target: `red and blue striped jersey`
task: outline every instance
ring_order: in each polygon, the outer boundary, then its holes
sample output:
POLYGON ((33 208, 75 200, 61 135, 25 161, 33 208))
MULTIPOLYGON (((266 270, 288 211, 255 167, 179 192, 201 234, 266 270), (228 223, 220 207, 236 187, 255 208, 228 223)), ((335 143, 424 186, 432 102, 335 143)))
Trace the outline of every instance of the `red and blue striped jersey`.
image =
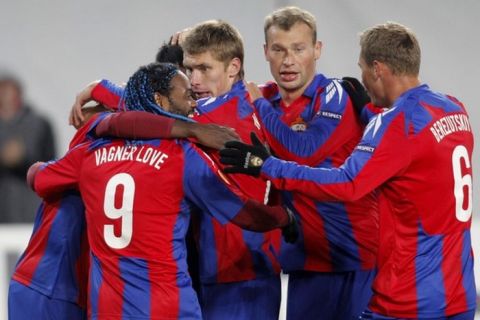
MULTIPOLYGON (((86 307, 86 286, 88 278, 89 248, 86 233, 84 206, 78 193, 74 192, 57 193, 54 197, 43 201, 37 211, 31 238, 24 252, 18 262, 12 278, 26 286, 30 287, 49 297, 78 303, 81 307, 86 307)), ((77 131, 70 143, 70 148, 87 141, 86 135, 92 125, 97 119, 96 115, 81 128, 77 131)))
MULTIPOLYGON (((280 273, 280 267, 275 254, 280 245, 280 231, 276 230, 264 233, 253 232, 242 229, 232 223, 220 224, 208 214, 202 214, 198 216, 199 228, 195 227, 199 251, 199 263, 200 279, 202 283, 223 283, 249 280, 280 273)), ((238 81, 233 85, 231 90, 225 94, 218 97, 201 99, 197 103, 198 114, 193 118, 200 123, 214 123, 234 128, 243 141, 250 142, 250 132, 255 132, 260 139, 264 141, 263 133, 246 89, 242 81, 238 81)), ((257 178, 244 175, 230 176, 233 185, 240 189, 247 196, 262 203, 266 203, 269 197, 269 183, 257 178)), ((114 109, 122 109, 121 104, 122 89, 107 80, 102 80, 94 89, 92 93, 94 99, 114 109)), ((220 163, 218 151, 213 150, 206 150, 220 168, 224 165, 220 163)))
MULTIPOLYGON (((338 80, 328 78, 318 73, 301 96, 287 106, 283 102, 276 83, 270 83, 261 88, 266 99, 256 99, 255 105, 267 140, 274 154, 280 158, 315 167, 337 168, 343 163, 360 140, 363 128, 348 96, 338 80)), ((292 244, 281 242, 280 261, 283 269, 288 272, 299 270, 322 272, 337 272, 357 270, 369 270, 375 267, 378 242, 378 211, 375 193, 366 194, 363 198, 356 201, 331 202, 321 201, 298 192, 284 191, 283 200, 296 214, 300 221, 301 232, 299 240, 292 244)))
POLYGON ((187 271, 185 237, 192 209, 213 214, 222 225, 235 218, 247 201, 246 197, 236 192, 234 187, 228 186, 226 178, 222 177, 213 161, 202 151, 187 141, 171 140, 156 140, 136 141, 100 139, 91 143, 83 144, 71 150, 60 160, 46 164, 35 176, 34 189, 42 198, 61 190, 78 188, 85 203, 88 235, 92 255, 89 288, 89 317, 115 319, 154 319, 201 318, 200 308, 187 271))
POLYGON ((86 308, 86 287, 88 271, 88 243, 86 238, 85 227, 84 207, 79 195, 72 192, 58 195, 56 200, 51 199, 42 202, 37 211, 32 235, 28 245, 17 264, 12 278, 17 281, 51 298, 64 300, 76 303, 86 308))
MULTIPOLYGON (((200 227, 198 231, 198 237, 200 269, 200 278, 202 283, 220 283, 242 281, 279 274, 280 267, 275 254, 281 242, 280 230, 276 230, 264 233, 253 232, 241 229, 232 223, 221 225, 208 215, 204 214, 200 216, 200 227)), ((233 85, 231 90, 222 96, 202 99, 197 102, 197 109, 199 114, 194 119, 201 123, 215 123, 233 128, 243 141, 250 142, 250 133, 255 132, 261 141, 265 141, 250 98, 242 81, 238 81, 233 85)), ((261 179, 245 175, 234 175, 230 177, 233 184, 249 197, 262 203, 267 203, 269 198, 269 183, 261 179)), ((222 169, 223 167, 219 160, 219 153, 215 150, 209 150, 209 154, 222 169)))
POLYGON ((380 198, 381 235, 378 262, 378 273, 373 285, 374 294, 370 303, 371 310, 382 315, 401 318, 423 318, 448 316, 475 309, 476 300, 470 232, 472 209, 472 166, 473 136, 467 113, 463 105, 455 98, 434 92, 426 85, 421 85, 404 92, 389 109, 371 119, 365 130, 362 139, 346 162, 338 168, 310 168, 272 158, 267 159, 262 169, 262 175, 280 189, 300 192, 315 199, 356 200, 377 188, 380 198))

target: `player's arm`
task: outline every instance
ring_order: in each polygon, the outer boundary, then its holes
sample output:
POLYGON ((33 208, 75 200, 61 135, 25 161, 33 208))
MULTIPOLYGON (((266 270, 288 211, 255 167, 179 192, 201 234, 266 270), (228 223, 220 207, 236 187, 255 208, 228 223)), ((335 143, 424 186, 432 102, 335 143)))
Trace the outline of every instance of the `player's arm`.
MULTIPOLYGON (((205 146, 217 149, 222 148, 225 142, 229 140, 238 140, 239 138, 233 129, 211 124, 203 124, 189 123, 163 116, 137 111, 124 112, 115 113, 106 118, 99 121, 92 126, 90 133, 97 137, 115 137, 136 139, 179 138, 189 138, 205 146)), ((78 94, 75 103, 72 108, 72 112, 71 121, 78 121, 82 115, 83 105, 92 100, 102 104, 114 111, 118 109, 121 103, 121 98, 124 92, 124 88, 104 79, 100 81, 94 81, 78 94)))
POLYGON ((69 119, 69 123, 77 128, 81 126, 86 121, 83 111, 84 106, 91 101, 95 101, 109 109, 114 111, 118 110, 124 90, 124 88, 113 83, 108 80, 105 79, 101 80, 97 80, 93 81, 77 94, 75 101, 71 109, 69 119))
POLYGON ((99 122, 95 129, 95 135, 99 137, 109 136, 135 139, 180 138, 189 138, 205 146, 217 149, 221 149, 226 141, 240 139, 233 129, 213 124, 203 124, 178 120, 164 116, 141 111, 129 111, 127 112, 120 112, 112 114, 99 122))
POLYGON ((268 143, 276 156, 286 160, 295 161, 302 164, 315 165, 321 162, 344 144, 348 142, 352 137, 352 128, 359 128, 357 116, 350 99, 339 82, 335 80, 333 88, 328 98, 322 94, 322 103, 319 111, 306 125, 306 131, 294 131, 280 119, 281 115, 270 103, 269 101, 259 95, 260 90, 256 93, 251 92, 257 88, 249 84, 248 88, 258 114, 268 143))
MULTIPOLYGON (((198 207, 204 212, 210 214, 223 224, 229 222, 233 223, 244 229, 259 232, 264 232, 278 228, 282 228, 286 237, 296 237, 297 232, 296 227, 296 221, 293 214, 290 213, 281 206, 266 206, 257 201, 249 199, 245 196, 236 188, 229 181, 219 170, 212 160, 203 152, 189 145, 185 147, 185 160, 187 168, 185 168, 184 189, 186 196, 198 207)), ((293 242, 295 239, 290 238, 293 242)))
POLYGON ((62 158, 56 161, 52 161, 44 163, 36 163, 31 166, 27 174, 27 183, 40 197, 45 199, 70 189, 78 189, 78 182, 79 170, 81 163, 83 152, 86 147, 86 144, 82 144, 77 147, 72 149, 62 158))
POLYGON ((264 147, 258 144, 252 146, 237 142, 229 142, 226 149, 220 151, 221 160, 224 164, 231 165, 225 172, 257 175, 261 174, 264 178, 270 180, 275 187, 281 190, 298 191, 310 197, 320 200, 330 200, 351 201, 359 199, 404 169, 410 163, 412 150, 406 133, 403 116, 391 115, 374 119, 367 128, 364 137, 344 164, 338 168, 314 168, 300 165, 296 163, 284 161, 268 155, 264 147))

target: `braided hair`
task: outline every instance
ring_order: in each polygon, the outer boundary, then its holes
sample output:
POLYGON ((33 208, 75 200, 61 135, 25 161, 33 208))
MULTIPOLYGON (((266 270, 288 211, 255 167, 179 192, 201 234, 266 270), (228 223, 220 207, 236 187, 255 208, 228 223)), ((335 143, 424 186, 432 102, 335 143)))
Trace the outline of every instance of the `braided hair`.
POLYGON ((186 121, 192 122, 193 120, 187 117, 171 113, 164 110, 155 102, 154 95, 157 92, 165 96, 169 96, 171 89, 171 81, 179 71, 178 67, 170 63, 159 63, 155 62, 145 66, 140 67, 129 79, 125 88, 121 104, 125 110, 134 111, 144 111, 156 114, 164 115, 170 117, 186 121))

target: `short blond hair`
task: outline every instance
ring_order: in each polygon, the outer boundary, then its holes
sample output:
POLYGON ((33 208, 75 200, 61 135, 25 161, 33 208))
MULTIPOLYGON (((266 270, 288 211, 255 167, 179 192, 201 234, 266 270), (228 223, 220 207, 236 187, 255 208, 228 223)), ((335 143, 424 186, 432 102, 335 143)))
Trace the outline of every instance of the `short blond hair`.
POLYGON ((244 62, 244 49, 242 37, 237 29, 228 23, 222 20, 208 20, 197 25, 187 33, 182 47, 185 53, 191 55, 201 54, 206 52, 210 52, 214 58, 224 63, 226 67, 232 59, 237 58, 241 61, 241 68, 238 76, 242 79, 244 78, 244 70, 243 66, 244 62))
POLYGON ((311 13, 307 11, 294 6, 287 6, 279 9, 273 12, 265 18, 264 27, 265 42, 267 42, 267 32, 272 26, 276 26, 285 31, 289 31, 294 24, 298 23, 302 23, 306 25, 311 29, 312 33, 312 40, 314 44, 317 40, 317 36, 316 19, 311 13))
POLYGON ((364 31, 360 36, 360 43, 361 51, 360 55, 367 65, 371 66, 375 60, 386 64, 391 69, 393 74, 400 75, 405 75, 418 76, 420 68, 421 58, 421 52, 418 40, 412 30, 398 23, 392 22, 387 23, 374 26, 364 31))

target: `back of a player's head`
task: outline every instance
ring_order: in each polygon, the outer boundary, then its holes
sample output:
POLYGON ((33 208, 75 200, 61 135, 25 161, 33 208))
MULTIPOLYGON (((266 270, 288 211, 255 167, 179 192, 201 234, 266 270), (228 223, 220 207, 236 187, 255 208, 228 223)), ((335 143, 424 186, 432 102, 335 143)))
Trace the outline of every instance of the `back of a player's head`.
POLYGON ((307 11, 294 6, 287 6, 279 9, 273 12, 265 18, 264 27, 265 42, 268 43, 267 34, 270 28, 273 26, 280 28, 281 30, 288 31, 297 23, 303 23, 311 29, 312 33, 312 41, 314 44, 317 40, 317 36, 316 19, 311 13, 307 11))
POLYGON ((181 70, 183 67, 183 50, 181 46, 177 45, 168 44, 164 43, 160 48, 156 56, 156 62, 163 63, 171 63, 177 65, 181 70))
POLYGON ((201 23, 192 28, 188 33, 182 45, 184 52, 189 55, 195 55, 210 52, 213 57, 227 66, 233 58, 238 58, 241 63, 241 69, 239 73, 240 78, 244 78, 244 70, 243 66, 244 62, 244 49, 242 37, 237 29, 225 21, 219 20, 210 20, 201 23))
POLYGON ((125 88, 123 99, 124 105, 126 110, 144 111, 156 114, 160 114, 184 120, 191 121, 189 118, 167 112, 158 105, 155 100, 155 94, 156 92, 168 98, 172 89, 171 82, 174 77, 178 74, 179 70, 176 65, 169 63, 159 63, 155 62, 148 65, 140 67, 129 79, 125 88))
POLYGON ((384 24, 377 25, 366 30, 360 35, 361 57, 368 66, 372 66, 373 61, 378 61, 386 64, 391 70, 393 74, 400 75, 418 76, 421 62, 421 52, 419 43, 413 31, 403 25, 393 22, 388 22, 384 24))

